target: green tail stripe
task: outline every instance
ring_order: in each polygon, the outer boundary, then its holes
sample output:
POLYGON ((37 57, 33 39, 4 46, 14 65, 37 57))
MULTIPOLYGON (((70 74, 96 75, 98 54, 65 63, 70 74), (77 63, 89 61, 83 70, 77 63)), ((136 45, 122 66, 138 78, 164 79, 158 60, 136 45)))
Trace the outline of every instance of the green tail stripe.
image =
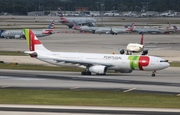
POLYGON ((29 33, 29 29, 24 29, 24 33, 28 46, 29 49, 30 47, 30 42, 29 33))

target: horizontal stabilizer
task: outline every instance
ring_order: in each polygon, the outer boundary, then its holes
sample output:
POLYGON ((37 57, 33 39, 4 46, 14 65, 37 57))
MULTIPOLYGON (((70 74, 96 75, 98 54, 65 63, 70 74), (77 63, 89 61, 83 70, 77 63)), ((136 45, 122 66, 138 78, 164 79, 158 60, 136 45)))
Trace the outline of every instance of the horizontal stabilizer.
POLYGON ((34 51, 24 51, 25 54, 28 54, 32 57, 37 57, 37 53, 34 51))

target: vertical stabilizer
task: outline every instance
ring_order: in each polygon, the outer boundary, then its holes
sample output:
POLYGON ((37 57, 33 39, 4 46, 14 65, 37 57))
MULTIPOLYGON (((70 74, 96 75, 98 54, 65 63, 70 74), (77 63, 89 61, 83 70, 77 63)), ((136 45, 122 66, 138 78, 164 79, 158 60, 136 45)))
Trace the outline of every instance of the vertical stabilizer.
POLYGON ((177 26, 173 26, 175 32, 176 32, 180 31, 178 30, 177 26))
POLYGON ((59 17, 63 17, 63 14, 60 7, 58 7, 58 13, 59 17))
POLYGON ((55 21, 54 19, 49 25, 47 29, 54 29, 55 21))
POLYGON ((29 50, 32 51, 37 51, 50 52, 50 51, 46 49, 34 34, 32 31, 33 30, 28 29, 24 29, 24 33, 28 46, 29 50))
POLYGON ((141 39, 140 44, 143 45, 144 43, 144 33, 142 31, 141 35, 141 39))

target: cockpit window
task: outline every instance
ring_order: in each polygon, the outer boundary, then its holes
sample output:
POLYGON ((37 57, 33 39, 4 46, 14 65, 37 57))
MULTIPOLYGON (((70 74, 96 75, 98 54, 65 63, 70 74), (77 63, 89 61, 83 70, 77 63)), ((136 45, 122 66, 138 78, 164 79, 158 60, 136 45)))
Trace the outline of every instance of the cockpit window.
POLYGON ((160 60, 160 62, 168 62, 168 60, 160 60))

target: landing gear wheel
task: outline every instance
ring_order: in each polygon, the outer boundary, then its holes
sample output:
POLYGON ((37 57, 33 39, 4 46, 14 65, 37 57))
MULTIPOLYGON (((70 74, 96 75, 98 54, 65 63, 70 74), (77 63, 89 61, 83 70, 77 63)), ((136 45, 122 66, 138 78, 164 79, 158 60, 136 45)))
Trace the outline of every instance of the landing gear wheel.
POLYGON ((155 74, 150 75, 153 77, 155 77, 155 74))
POLYGON ((157 71, 153 71, 151 75, 153 77, 155 77, 155 72, 157 71))
POLYGON ((87 71, 88 72, 84 71, 80 73, 82 74, 80 75, 91 75, 91 72, 87 71))
POLYGON ((86 72, 87 75, 91 75, 91 72, 86 72))
POLYGON ((81 72, 81 75, 86 75, 86 72, 82 71, 84 72, 81 72))

